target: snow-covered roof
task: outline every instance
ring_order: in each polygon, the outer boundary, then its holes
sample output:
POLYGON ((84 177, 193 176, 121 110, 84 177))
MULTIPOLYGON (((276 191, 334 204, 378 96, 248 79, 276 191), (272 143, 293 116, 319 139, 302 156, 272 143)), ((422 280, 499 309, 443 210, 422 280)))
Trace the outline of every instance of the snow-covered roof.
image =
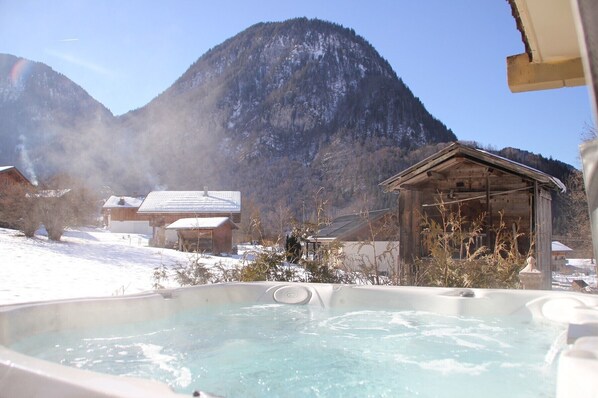
POLYGON ((14 168, 14 166, 0 166, 0 172, 3 172, 10 169, 14 168))
POLYGON ((241 193, 238 191, 154 191, 149 193, 139 208, 138 213, 188 213, 192 214, 207 213, 240 213, 241 209, 241 193))
POLYGON ((317 234, 308 237, 308 240, 312 241, 317 240, 322 241, 333 240, 337 239, 342 240, 369 223, 376 221, 389 212, 389 209, 382 209, 380 210, 374 210, 370 211, 366 214, 362 214, 358 213, 347 215, 337 217, 328 225, 319 230, 317 234))
POLYGON ((572 249, 558 241, 552 241, 551 247, 551 251, 554 252, 558 252, 573 251, 573 249, 572 249))
POLYGON ((218 227, 227 222, 230 222, 236 228, 235 224, 227 217, 197 217, 195 218, 186 218, 180 219, 171 224, 166 227, 166 229, 213 229, 218 227))
POLYGON ((132 197, 122 196, 111 196, 105 203, 102 207, 106 209, 109 208, 139 208, 143 201, 143 198, 132 197))

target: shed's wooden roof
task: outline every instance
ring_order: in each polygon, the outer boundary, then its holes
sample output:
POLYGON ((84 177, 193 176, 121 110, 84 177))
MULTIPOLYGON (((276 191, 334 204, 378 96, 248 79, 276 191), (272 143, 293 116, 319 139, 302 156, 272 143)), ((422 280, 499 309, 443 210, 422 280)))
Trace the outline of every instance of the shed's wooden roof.
POLYGON ((452 143, 444 149, 380 183, 384 190, 388 192, 399 190, 406 185, 413 185, 428 179, 431 172, 440 172, 451 167, 460 162, 467 161, 508 173, 518 175, 532 181, 536 181, 542 185, 565 192, 566 190, 565 185, 557 178, 533 168, 497 155, 459 143, 452 143))

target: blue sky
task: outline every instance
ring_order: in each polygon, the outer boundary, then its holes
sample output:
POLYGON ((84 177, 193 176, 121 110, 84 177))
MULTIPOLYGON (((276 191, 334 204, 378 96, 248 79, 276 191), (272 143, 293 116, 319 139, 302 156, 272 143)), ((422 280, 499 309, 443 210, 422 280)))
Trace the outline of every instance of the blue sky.
POLYGON ((0 0, 0 51, 45 63, 78 84, 115 114, 121 114, 144 105, 171 85, 195 61, 209 49, 258 22, 283 20, 296 17, 320 18, 352 28, 372 44, 432 114, 446 124, 462 140, 473 140, 499 149, 510 145, 569 163, 579 168, 578 148, 584 129, 593 124, 587 90, 583 87, 515 94, 509 92, 506 80, 506 56, 523 53, 524 49, 506 0, 361 0, 305 0, 299 1, 271 0, 221 0, 217 1, 189 0, 155 1, 107 0, 103 1, 63 0, 44 1, 24 0, 0 0))

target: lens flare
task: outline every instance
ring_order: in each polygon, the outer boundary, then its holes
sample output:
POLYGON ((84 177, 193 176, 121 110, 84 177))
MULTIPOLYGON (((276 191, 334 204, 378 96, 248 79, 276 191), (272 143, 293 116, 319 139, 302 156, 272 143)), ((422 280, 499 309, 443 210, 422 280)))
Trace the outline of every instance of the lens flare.
POLYGON ((24 84, 29 76, 33 65, 31 61, 21 58, 14 64, 11 70, 9 75, 11 83, 15 86, 24 84))

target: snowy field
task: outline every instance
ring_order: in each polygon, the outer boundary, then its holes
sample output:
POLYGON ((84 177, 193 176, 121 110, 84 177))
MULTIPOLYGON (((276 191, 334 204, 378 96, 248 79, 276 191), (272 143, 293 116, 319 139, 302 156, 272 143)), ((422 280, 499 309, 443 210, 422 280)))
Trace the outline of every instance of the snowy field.
MULTIPOLYGON (((27 239, 17 231, 0 228, 0 305, 4 304, 68 298, 95 297, 131 294, 152 290, 154 268, 163 265, 171 270, 176 264, 188 264, 191 254, 169 249, 148 247, 148 235, 113 233, 100 229, 67 230, 60 242, 51 242, 40 232, 35 238, 27 239)), ((573 280, 583 279, 595 290, 597 282, 594 268, 575 263, 576 268, 586 272, 569 275, 553 274, 553 289, 569 290, 573 280)), ((228 266, 240 266, 241 260, 239 256, 225 257, 205 256, 200 261, 207 265, 222 264, 228 266)), ((171 279, 161 283, 167 287, 179 286, 171 279)))
MULTIPOLYGON (((17 231, 0 228, 0 304, 69 298, 107 296, 137 293, 152 290, 154 268, 162 264, 171 269, 176 263, 187 264, 189 260, 189 253, 184 253, 169 249, 148 247, 148 236, 144 235, 113 233, 100 229, 67 230, 60 242, 51 242, 44 236, 39 234, 29 240, 17 231)), ((209 256, 201 260, 207 264, 223 263, 233 265, 240 263, 239 258, 209 256)), ((175 281, 169 281, 166 286, 177 286, 175 281)))

